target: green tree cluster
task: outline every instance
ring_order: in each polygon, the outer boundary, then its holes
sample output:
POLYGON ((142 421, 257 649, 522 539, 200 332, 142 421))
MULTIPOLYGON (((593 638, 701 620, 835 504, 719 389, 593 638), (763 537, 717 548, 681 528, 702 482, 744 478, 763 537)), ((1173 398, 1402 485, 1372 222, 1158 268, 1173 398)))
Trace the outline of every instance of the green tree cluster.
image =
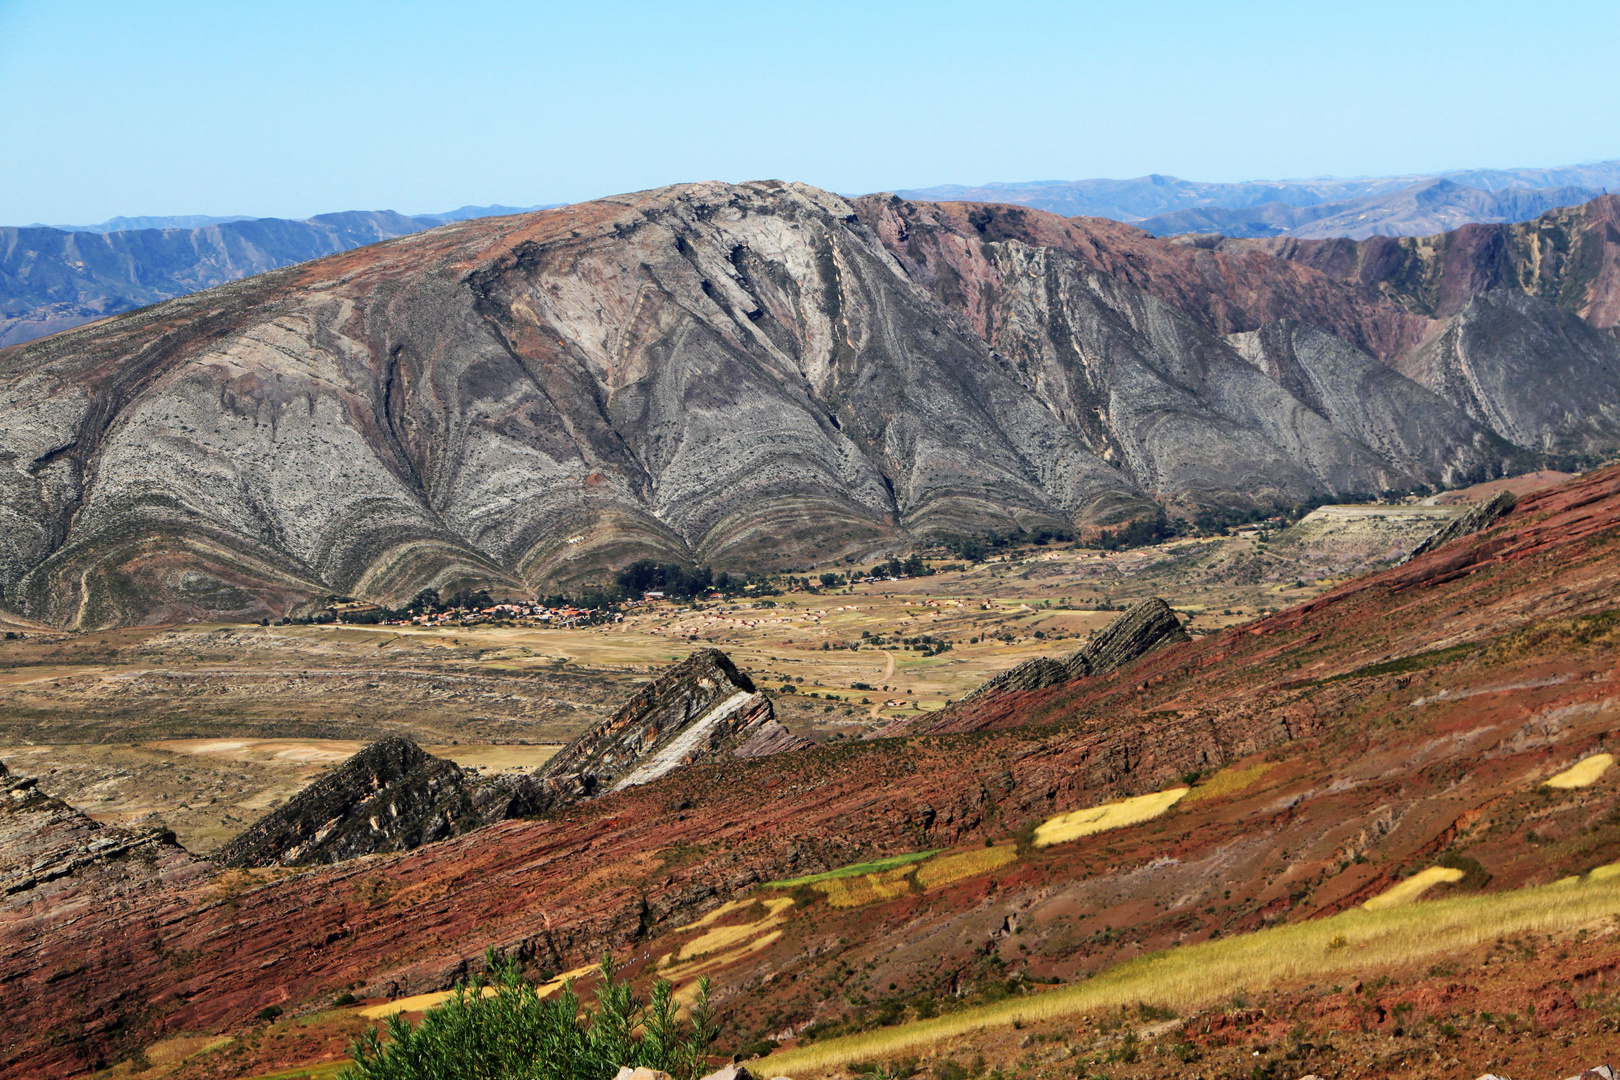
POLYGON ((515 961, 502 960, 492 950, 486 955, 493 982, 478 978, 457 984, 453 996, 427 1012, 416 1026, 399 1014, 388 1020, 386 1041, 375 1028, 354 1041, 351 1051, 354 1062, 340 1080, 610 1080, 623 1066, 652 1068, 669 1073, 678 1080, 694 1080, 707 1070, 706 1052, 718 1032, 710 1001, 708 979, 703 979, 685 1022, 680 1019, 671 982, 657 981, 647 1001, 635 994, 629 982, 616 981, 617 969, 610 954, 602 961, 595 1008, 583 1007, 569 982, 551 997, 542 997, 515 961))

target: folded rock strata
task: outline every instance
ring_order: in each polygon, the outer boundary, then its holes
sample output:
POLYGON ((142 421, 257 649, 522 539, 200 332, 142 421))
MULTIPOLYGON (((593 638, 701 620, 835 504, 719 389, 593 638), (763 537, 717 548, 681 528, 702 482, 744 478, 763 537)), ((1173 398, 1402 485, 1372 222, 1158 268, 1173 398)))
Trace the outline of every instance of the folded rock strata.
POLYGON ((1490 478, 1539 463, 1542 452, 1592 452, 1618 438, 1603 339, 1576 331, 1607 309, 1481 297, 1447 338, 1437 318, 1290 257, 1165 243, 1126 225, 1004 207, 843 198, 802 184, 687 184, 538 213, 455 224, 245 279, 0 353, 0 604, 37 620, 84 627, 196 618, 255 619, 293 614, 335 592, 397 605, 426 587, 520 595, 597 586, 637 557, 752 571, 864 556, 948 534, 1111 527, 1139 516, 1280 504, 1490 478), (1540 402, 1541 369, 1578 374, 1581 401, 1540 402), (1518 326, 1508 350, 1488 348, 1482 328, 1518 326))
POLYGON ((771 703, 722 651, 708 647, 665 670, 613 714, 569 743, 535 775, 542 790, 540 800, 548 807, 561 806, 609 789, 630 787, 658 779, 678 767, 717 753, 730 744, 740 749, 753 745, 753 737, 764 732, 766 739, 748 756, 754 756, 773 743, 790 750, 798 745, 775 719, 771 703))
POLYGON ((1063 659, 1039 657, 1026 661, 990 680, 964 697, 964 704, 989 695, 1038 689, 1079 678, 1107 674, 1159 648, 1191 640, 1182 628, 1176 614, 1162 598, 1153 597, 1139 602, 1113 620, 1086 645, 1063 659))
POLYGON ((528 777, 481 779, 449 761, 426 753, 407 737, 395 736, 371 744, 258 821, 215 854, 216 863, 236 867, 328 864, 367 854, 407 850, 536 810, 539 790, 528 777))
POLYGON ((78 810, 38 789, 35 778, 15 776, 0 762, 0 910, 31 904, 60 905, 87 896, 108 900, 127 890, 164 882, 187 880, 204 872, 207 864, 194 859, 179 846, 172 833, 162 828, 122 828, 100 824, 78 810))
POLYGON ((1487 528, 1506 515, 1517 505, 1517 497, 1510 491, 1504 491, 1477 504, 1465 513, 1437 529, 1415 547, 1404 562, 1430 552, 1451 541, 1487 528))

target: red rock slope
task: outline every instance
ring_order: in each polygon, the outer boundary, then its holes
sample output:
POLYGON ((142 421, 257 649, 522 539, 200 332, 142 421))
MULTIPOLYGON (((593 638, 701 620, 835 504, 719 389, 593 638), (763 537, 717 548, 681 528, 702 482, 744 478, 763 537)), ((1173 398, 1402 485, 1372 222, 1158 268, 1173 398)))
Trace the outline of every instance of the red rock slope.
POLYGON ((1620 700, 1614 680, 1620 585, 1620 469, 1609 469, 1527 497, 1493 529, 1250 626, 1157 652, 1109 676, 997 699, 959 730, 696 767, 542 821, 506 823, 404 855, 375 857, 278 879, 225 877, 201 884, 161 883, 71 908, 14 897, 0 917, 0 963, 12 995, 0 1027, 0 1069, 13 1076, 72 1075, 173 1032, 237 1030, 267 1005, 315 1009, 352 983, 374 998, 443 988, 493 943, 540 965, 566 970, 611 946, 641 963, 686 940, 670 929, 764 881, 886 853, 1017 838, 1048 815, 1178 783, 1183 773, 1235 765, 1224 785, 1154 821, 1088 841, 1021 850, 1015 863, 937 889, 843 910, 817 904, 781 923, 781 936, 715 967, 725 1004, 743 1033, 843 1015, 837 964, 869 970, 872 983, 953 991, 994 971, 1070 979, 1147 949, 1332 912, 1371 896, 1446 851, 1482 867, 1465 887, 1504 888, 1620 861, 1614 775, 1587 789, 1543 795, 1539 782, 1616 739, 1620 700))

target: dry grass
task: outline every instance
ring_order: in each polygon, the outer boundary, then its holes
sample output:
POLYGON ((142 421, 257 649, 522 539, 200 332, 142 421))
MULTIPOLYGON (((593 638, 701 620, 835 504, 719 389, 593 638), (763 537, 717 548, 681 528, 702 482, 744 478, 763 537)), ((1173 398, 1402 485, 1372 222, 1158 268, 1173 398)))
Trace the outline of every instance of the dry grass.
POLYGON ((1042 824, 1035 830, 1034 843, 1037 848, 1069 841, 1104 831, 1138 824, 1160 816, 1189 792, 1189 788, 1181 787, 1058 815, 1042 824))
POLYGON ((1193 789, 1186 797, 1185 802, 1190 803, 1227 796, 1249 788, 1276 765, 1272 762, 1261 762, 1245 768, 1239 769, 1227 768, 1218 772, 1203 784, 1193 789))
POLYGON ((1545 781, 1545 786, 1560 789, 1571 789, 1589 786, 1602 776, 1613 764, 1615 759, 1612 754, 1602 753, 1587 757, 1572 767, 1557 774, 1545 781))
POLYGON ((941 887, 972 877, 991 872, 1015 861, 1017 857, 1016 845, 1006 844, 986 848, 976 849, 954 854, 942 855, 923 863, 915 873, 919 884, 925 890, 941 887))
POLYGON ((1465 896, 1374 911, 1354 909, 1335 916, 1152 954, 1123 964, 1085 982, 936 1018, 795 1048, 768 1057, 763 1075, 802 1075, 830 1070, 851 1062, 943 1051, 950 1040, 981 1030, 1070 1017, 1145 1002, 1189 1012, 1204 1008, 1239 992, 1254 993, 1281 986, 1329 982, 1403 967, 1462 952, 1507 935, 1527 933, 1570 933, 1583 926, 1620 919, 1620 863, 1580 879, 1504 893, 1465 896))
MULTIPOLYGON (((667 954, 659 959, 658 976, 678 984, 704 974, 722 969, 738 962, 750 955, 764 950, 781 938, 784 932, 780 929, 775 929, 731 951, 703 956, 690 961, 677 963, 675 953, 667 954)), ((684 1004, 690 1004, 696 983, 688 983, 677 991, 676 998, 684 1004)))
POLYGON ((1395 885, 1379 895, 1368 900, 1362 905, 1366 910, 1375 911, 1396 907, 1418 899, 1425 891, 1437 884, 1459 881, 1466 875, 1462 869, 1436 866, 1425 869, 1395 885))
POLYGON ((761 902, 767 913, 761 918, 751 923, 718 927, 687 943, 679 952, 677 959, 684 961, 709 953, 715 952, 768 931, 786 921, 788 909, 793 908, 794 902, 791 897, 780 897, 761 902))
MULTIPOLYGON (((402 1012, 423 1012, 440 1004, 454 995, 454 991, 450 990, 410 996, 356 1010, 359 1015, 368 1019, 383 1019, 402 1012)), ((538 986, 537 995, 542 998, 558 991, 568 982, 596 971, 598 965, 592 964, 565 972, 538 986)), ((481 993, 486 997, 494 996, 496 992, 494 986, 486 986, 481 993)))
POLYGON ((849 908, 896 898, 912 892, 914 870, 909 865, 888 870, 856 876, 843 876, 815 883, 813 887, 824 894, 832 908, 849 908))

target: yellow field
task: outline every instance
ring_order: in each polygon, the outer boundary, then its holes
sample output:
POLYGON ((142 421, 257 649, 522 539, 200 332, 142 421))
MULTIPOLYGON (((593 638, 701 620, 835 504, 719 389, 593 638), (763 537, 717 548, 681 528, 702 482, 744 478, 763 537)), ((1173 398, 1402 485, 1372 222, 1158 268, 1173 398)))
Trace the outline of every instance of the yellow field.
MULTIPOLYGON (((751 923, 719 927, 689 942, 680 950, 677 959, 686 960, 722 949, 736 943, 758 935, 786 921, 788 910, 793 907, 794 901, 790 896, 761 901, 766 911, 765 916, 751 923)), ((718 916, 723 908, 711 913, 710 918, 718 916)), ((693 928, 704 924, 700 921, 693 928)))
MULTIPOLYGON (((383 1019, 402 1012, 421 1012, 434 1007, 454 996, 454 991, 450 990, 410 996, 356 1010, 359 1015, 368 1019, 383 1019)), ((580 978, 597 970, 597 966, 593 964, 563 973, 537 987, 537 995, 543 998, 559 990, 570 980, 580 978)), ((481 996, 489 997, 494 996, 497 990, 492 986, 485 986, 481 996)))
POLYGON ((833 908, 849 908, 896 898, 911 892, 914 867, 904 866, 879 872, 853 876, 838 877, 815 883, 812 887, 823 893, 833 908))
POLYGON ((1137 824, 1159 817, 1189 793, 1189 788, 1182 787, 1135 797, 1082 810, 1071 811, 1048 820, 1036 829, 1034 843, 1037 848, 1069 841, 1100 832, 1137 824))
POLYGON ((1589 786, 1602 776, 1614 763, 1614 756, 1607 753, 1600 753, 1586 758, 1570 768, 1559 773, 1545 781, 1545 786, 1560 789, 1571 789, 1589 786))
POLYGON ((762 1075, 804 1075, 829 1071, 854 1061, 869 1061, 922 1052, 943 1052, 948 1041, 978 1031, 1087 1014, 1145 1002, 1186 1012, 1201 1009, 1241 991, 1252 994, 1287 985, 1319 984, 1451 956, 1504 936, 1526 933, 1569 934, 1583 926, 1620 916, 1620 863, 1577 880, 1495 894, 1465 896, 1374 911, 1355 909, 1333 916, 1156 953, 1127 962, 1085 982, 936 1018, 798 1047, 768 1057, 762 1075))
POLYGON ((1459 881, 1466 875, 1462 869, 1436 866, 1426 869, 1400 882, 1381 894, 1365 902, 1362 906, 1368 911, 1377 911, 1395 907, 1414 901, 1430 888, 1437 884, 1459 881))
POLYGON ((1017 857, 1016 845, 1005 844, 955 854, 941 855, 922 864, 917 870, 917 880, 924 890, 937 888, 998 869, 1015 861, 1017 857))
POLYGON ((1218 772, 1201 785, 1193 789, 1186 797, 1185 802, 1190 803, 1224 797, 1246 789, 1251 786, 1275 766, 1273 762, 1261 762, 1243 769, 1226 768, 1218 772))

